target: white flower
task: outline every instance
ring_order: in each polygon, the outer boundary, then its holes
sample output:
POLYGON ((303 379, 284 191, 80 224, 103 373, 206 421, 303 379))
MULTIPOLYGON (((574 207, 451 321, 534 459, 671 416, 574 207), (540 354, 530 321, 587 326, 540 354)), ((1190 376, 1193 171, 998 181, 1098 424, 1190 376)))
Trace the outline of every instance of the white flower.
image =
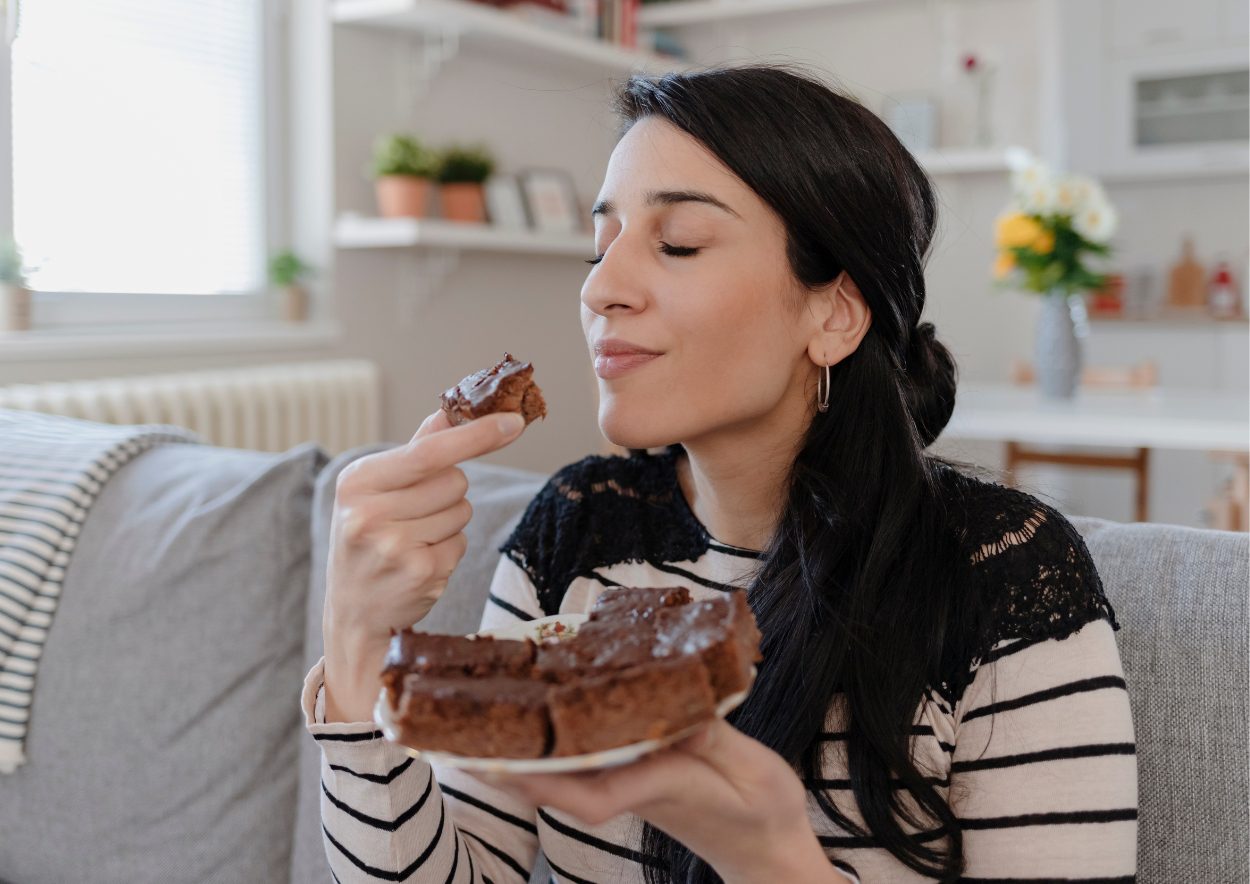
POLYGON ((1095 187, 1082 205, 1073 216, 1073 227, 1076 232, 1094 243, 1107 243, 1115 233, 1118 225, 1118 216, 1114 208, 1100 188, 1095 187))
POLYGON ((1022 181, 1014 190, 1014 204, 1018 209, 1026 214, 1037 215, 1047 215, 1055 208, 1056 192, 1054 184, 1046 178, 1039 177, 1032 181, 1022 181))
POLYGON ((1011 152, 1008 161, 1012 168, 1011 179, 1014 205, 1021 211, 1027 214, 1045 214, 1053 208, 1055 199, 1055 183, 1053 174, 1048 166, 1025 152, 1011 152))
POLYGON ((1094 181, 1086 177, 1077 175, 1065 175, 1059 179, 1055 186, 1054 199, 1054 209, 1061 214, 1075 215, 1084 209, 1088 203, 1101 198, 1104 203, 1106 198, 1102 198, 1101 189, 1094 181))

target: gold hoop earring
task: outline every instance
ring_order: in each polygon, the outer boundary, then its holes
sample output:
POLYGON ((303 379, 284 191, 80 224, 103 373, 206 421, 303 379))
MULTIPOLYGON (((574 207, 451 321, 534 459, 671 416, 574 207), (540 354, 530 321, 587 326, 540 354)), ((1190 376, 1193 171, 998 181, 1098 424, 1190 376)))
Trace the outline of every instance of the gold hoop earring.
POLYGON ((824 365, 818 380, 818 400, 817 405, 819 413, 824 413, 828 411, 829 406, 830 384, 830 373, 831 369, 829 365, 824 365))

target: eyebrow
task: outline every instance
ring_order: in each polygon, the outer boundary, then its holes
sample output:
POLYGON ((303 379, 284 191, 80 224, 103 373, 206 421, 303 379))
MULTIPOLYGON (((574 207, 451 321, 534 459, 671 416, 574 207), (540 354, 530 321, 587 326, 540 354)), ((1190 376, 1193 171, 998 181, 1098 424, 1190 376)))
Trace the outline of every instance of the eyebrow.
MULTIPOLYGON (((728 205, 715 197, 705 192, 686 190, 679 191, 650 191, 645 194, 644 204, 648 206, 662 205, 666 206, 689 202, 702 203, 716 207, 740 219, 740 215, 728 205)), ((615 205, 607 200, 600 200, 592 209, 591 216, 615 214, 616 210, 615 205)))

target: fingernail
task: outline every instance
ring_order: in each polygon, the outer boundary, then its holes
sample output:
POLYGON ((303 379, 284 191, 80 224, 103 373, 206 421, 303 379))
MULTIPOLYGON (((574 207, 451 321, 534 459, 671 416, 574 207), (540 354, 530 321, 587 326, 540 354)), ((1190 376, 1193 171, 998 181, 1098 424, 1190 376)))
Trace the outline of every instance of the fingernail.
POLYGON ((501 434, 506 437, 513 436, 520 432, 525 425, 524 417, 520 413, 514 412, 510 412, 501 416, 498 424, 501 434))

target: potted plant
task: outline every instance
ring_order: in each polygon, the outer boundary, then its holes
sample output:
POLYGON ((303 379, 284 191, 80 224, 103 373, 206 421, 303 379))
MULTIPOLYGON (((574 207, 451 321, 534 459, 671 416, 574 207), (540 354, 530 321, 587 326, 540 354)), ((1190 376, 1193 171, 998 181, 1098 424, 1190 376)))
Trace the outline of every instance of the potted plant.
POLYGON ((440 165, 438 155, 412 136, 401 134, 393 134, 378 139, 374 146, 373 168, 379 213, 384 217, 426 217, 432 183, 438 174, 440 165))
POLYGON ((451 146, 442 153, 439 177, 439 193, 443 217, 454 222, 485 223, 484 183, 494 171, 494 160, 484 145, 468 146, 451 146))
POLYGON ((14 240, 6 238, 0 241, 0 331, 23 331, 31 329, 31 298, 27 283, 27 275, 20 249, 14 240))
POLYGON ((993 273, 1000 284, 1041 294, 1044 298, 1035 336, 1035 371, 1041 393, 1052 398, 1070 398, 1075 394, 1083 364, 1082 339, 1086 335, 1084 294, 1105 287, 1110 276, 1090 269, 1084 262, 1088 255, 1104 257, 1111 253, 1109 242, 1117 227, 1117 214, 1098 182, 1080 175, 1059 175, 1023 151, 1013 151, 1010 159, 1013 171, 1011 204, 996 222, 997 259, 993 273))
POLYGON ((271 283, 282 291, 283 313, 285 320, 293 322, 300 322, 308 319, 309 294, 301 281, 312 274, 312 267, 303 262, 294 252, 287 250, 275 254, 269 261, 269 276, 271 283))

